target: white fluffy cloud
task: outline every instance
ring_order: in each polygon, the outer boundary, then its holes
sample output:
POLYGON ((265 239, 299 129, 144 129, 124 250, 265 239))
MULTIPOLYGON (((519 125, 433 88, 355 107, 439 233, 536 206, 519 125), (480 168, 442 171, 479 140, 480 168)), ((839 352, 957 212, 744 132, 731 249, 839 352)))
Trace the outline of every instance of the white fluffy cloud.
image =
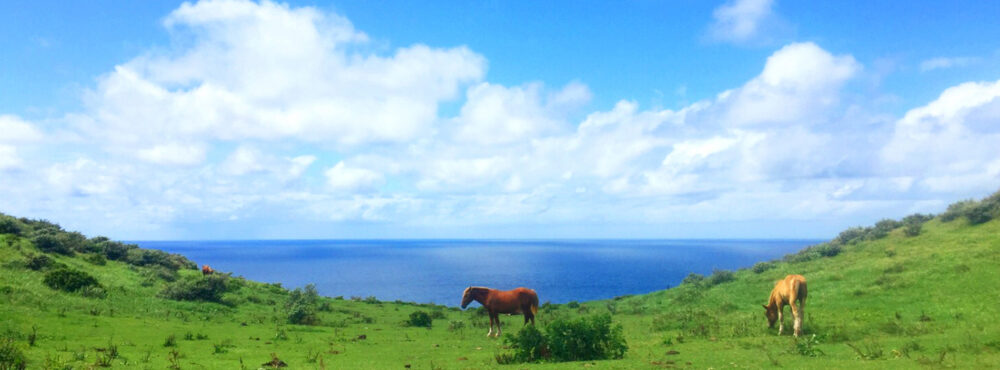
POLYGON ((18 147, 39 142, 44 138, 43 134, 31 124, 23 120, 19 117, 11 115, 0 115, 0 171, 21 169, 25 162, 19 153, 18 147))
POLYGON ((710 26, 709 35, 716 40, 730 42, 741 43, 750 41, 760 36, 765 22, 774 17, 773 10, 773 0, 730 0, 713 11, 713 22, 710 26))
POLYGON ((720 103, 728 105, 728 110, 723 118, 726 123, 739 126, 774 123, 785 124, 810 125, 827 118, 829 109, 837 105, 841 87, 860 70, 861 66, 849 55, 834 56, 813 43, 795 43, 783 47, 769 57, 762 73, 738 89, 725 92, 720 96, 720 103))
POLYGON ((455 97, 463 84, 479 80, 485 72, 484 58, 465 48, 438 49, 420 45, 401 48, 386 56, 363 52, 367 37, 342 17, 309 8, 291 8, 283 3, 209 0, 181 6, 166 18, 165 23, 181 41, 175 50, 144 55, 119 66, 101 78, 96 89, 87 95, 88 112, 75 120, 89 133, 108 137, 116 146, 128 148, 141 158, 165 164, 183 156, 182 164, 197 162, 199 152, 173 143, 192 140, 237 141, 247 139, 273 140, 287 139, 343 145, 359 145, 374 142, 403 142, 427 135, 436 117, 437 105, 455 97))
POLYGON ((886 172, 923 178, 922 184, 932 191, 990 191, 1000 180, 1000 122, 1000 80, 995 82, 965 83, 945 90, 935 101, 907 112, 904 117, 896 122, 893 134, 881 153, 886 172))
POLYGON ((379 173, 365 168, 349 167, 342 161, 331 168, 324 172, 329 187, 335 191, 349 193, 370 191, 383 183, 384 179, 383 175, 379 173))

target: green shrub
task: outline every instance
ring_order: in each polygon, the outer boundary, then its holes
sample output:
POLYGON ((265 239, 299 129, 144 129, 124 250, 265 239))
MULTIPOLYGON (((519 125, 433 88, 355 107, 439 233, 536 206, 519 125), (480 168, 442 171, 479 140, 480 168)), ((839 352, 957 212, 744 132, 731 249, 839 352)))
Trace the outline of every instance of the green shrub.
POLYGON ((622 325, 612 325, 611 315, 606 314, 585 317, 569 320, 555 320, 546 327, 546 338, 552 358, 557 361, 578 361, 622 358, 628 348, 622 333, 622 325))
POLYGON ((550 357, 551 356, 548 344, 548 340, 542 332, 537 329, 534 325, 526 325, 518 333, 513 336, 503 338, 505 343, 514 351, 512 358, 509 359, 510 363, 536 362, 550 357))
POLYGON ((106 259, 104 255, 102 254, 89 254, 83 259, 86 261, 92 264, 100 266, 106 265, 106 259))
POLYGON ((966 209, 965 215, 971 224, 974 225, 981 224, 989 221, 995 217, 995 213, 996 209, 993 204, 984 201, 977 204, 966 209))
POLYGON ((869 228, 864 238, 868 240, 873 240, 880 239, 886 236, 893 230, 903 225, 898 221, 890 219, 884 219, 877 222, 873 228, 869 228))
POLYGON ((828 243, 824 243, 813 247, 816 253, 823 257, 832 257, 838 255, 842 251, 841 246, 828 243))
POLYGON ((514 336, 505 338, 505 343, 515 352, 511 354, 501 354, 496 357, 499 364, 521 362, 535 362, 548 359, 559 362, 564 361, 583 361, 622 358, 628 349, 622 333, 622 325, 613 325, 610 314, 602 314, 586 317, 580 317, 573 319, 556 319, 547 326, 544 333, 540 331, 533 325, 525 326, 514 336))
POLYGON ((27 359, 21 349, 15 344, 13 339, 9 338, 0 339, 0 369, 7 370, 22 370, 26 369, 27 359))
POLYGON ((571 301, 567 303, 567 307, 571 309, 575 309, 580 307, 580 306, 579 302, 575 301, 571 301))
POLYGON ((318 307, 319 296, 313 284, 307 284, 305 289, 297 288, 290 293, 284 307, 286 311, 288 323, 292 324, 307 325, 316 325, 321 322, 317 313, 318 307))
POLYGON ((867 233, 867 229, 863 227, 851 227, 841 232, 833 241, 834 244, 841 245, 845 245, 853 243, 860 240, 864 238, 867 233))
POLYGON ((922 223, 910 223, 903 227, 903 231, 905 236, 912 237, 918 236, 921 232, 922 228, 922 223))
POLYGON ((7 234, 22 235, 23 229, 22 225, 16 218, 1 214, 0 215, 0 234, 7 234))
POLYGON ((125 262, 138 266, 146 266, 159 265, 173 270, 186 269, 194 269, 197 264, 180 255, 172 254, 158 250, 143 249, 139 248, 134 248, 127 251, 125 258, 125 262))
POLYGON ((949 222, 954 220, 966 214, 967 209, 972 207, 976 205, 976 201, 969 199, 950 204, 947 208, 945 212, 940 215, 941 221, 944 222, 949 222))
POLYGON ((41 251, 49 253, 56 253, 66 255, 72 255, 73 251, 57 237, 53 234, 43 233, 44 234, 35 235, 32 239, 33 244, 41 251))
POLYGON ((26 256, 25 267, 35 271, 46 269, 53 266, 55 263, 51 258, 43 254, 39 255, 30 254, 26 256))
POLYGON ((703 275, 691 272, 688 276, 683 279, 681 284, 684 284, 697 285, 701 283, 706 279, 703 275))
POLYGON ((759 274, 774 268, 775 264, 772 262, 757 262, 751 269, 753 273, 759 274))
POLYGON ((430 315, 426 312, 422 311, 415 311, 410 314, 408 319, 406 323, 410 326, 417 327, 421 327, 432 328, 432 319, 430 315))
POLYGON ((84 272, 67 268, 59 268, 46 273, 44 279, 44 283, 48 286, 53 289, 71 292, 75 292, 86 287, 95 287, 99 286, 98 281, 92 276, 84 272))
POLYGON ((123 260, 128 254, 129 250, 139 248, 135 245, 128 245, 120 242, 104 240, 97 242, 98 248, 103 251, 106 258, 110 260, 123 260))
POLYGON ((174 300, 193 301, 222 302, 221 299, 222 294, 228 291, 228 276, 224 274, 214 274, 206 276, 189 276, 171 283, 160 293, 163 297, 174 300))
POLYGON ((707 283, 712 286, 735 280, 735 276, 732 271, 719 269, 715 269, 712 274, 707 279, 707 283))

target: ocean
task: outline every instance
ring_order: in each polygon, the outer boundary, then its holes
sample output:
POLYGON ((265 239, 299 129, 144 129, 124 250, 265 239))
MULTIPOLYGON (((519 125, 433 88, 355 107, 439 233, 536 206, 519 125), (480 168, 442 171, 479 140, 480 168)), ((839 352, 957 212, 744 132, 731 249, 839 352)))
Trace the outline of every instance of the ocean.
POLYGON ((822 240, 734 240, 250 240, 228 241, 133 241, 141 247, 183 254, 200 265, 207 264, 218 270, 261 282, 279 283, 290 289, 314 283, 321 295, 365 298, 371 296, 384 301, 396 300, 457 306, 467 286, 485 286, 498 289, 510 289, 520 286, 536 289, 541 302, 561 303, 611 298, 624 295, 647 293, 676 286, 691 272, 709 275, 715 269, 733 270, 780 257, 817 243, 822 240))

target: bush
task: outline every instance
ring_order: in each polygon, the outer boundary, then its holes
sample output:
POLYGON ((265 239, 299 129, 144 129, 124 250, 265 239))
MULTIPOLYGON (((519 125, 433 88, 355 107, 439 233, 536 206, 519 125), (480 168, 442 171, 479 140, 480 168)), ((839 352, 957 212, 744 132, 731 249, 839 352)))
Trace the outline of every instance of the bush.
POLYGON ((221 298, 222 294, 228 291, 228 276, 224 274, 214 274, 206 276, 189 276, 171 283, 161 292, 161 296, 170 299, 188 301, 199 301, 216 302, 221 303, 221 298))
POLYGON ((945 212, 941 214, 941 222, 949 222, 954 220, 966 214, 967 209, 972 207, 976 205, 976 202, 970 199, 950 204, 947 208, 945 212))
POLYGON ((715 269, 712 274, 707 279, 707 283, 712 286, 735 280, 735 276, 733 272, 728 270, 715 269))
POLYGON ((548 341, 544 334, 533 325, 529 325, 523 327, 516 335, 504 338, 504 342, 514 351, 512 358, 508 359, 511 363, 536 362, 550 357, 551 355, 548 344, 548 341))
POLYGON ((523 327, 515 336, 505 338, 505 342, 515 353, 496 356, 498 363, 533 362, 548 359, 555 361, 583 361, 622 358, 628 349, 622 331, 621 325, 612 325, 611 316, 606 314, 587 317, 580 317, 572 320, 556 319, 548 325, 543 333, 533 325, 523 327))
POLYGON ((903 225, 898 221, 890 219, 884 219, 877 222, 873 228, 869 228, 867 233, 864 239, 871 240, 880 239, 886 236, 893 230, 903 225))
POLYGON ((285 304, 285 308, 287 315, 287 319, 290 324, 309 325, 316 325, 320 323, 319 315, 317 316, 319 296, 313 284, 309 284, 303 289, 297 288, 291 292, 285 304))
POLYGON ((0 339, 0 369, 8 370, 22 370, 26 369, 27 360, 26 357, 20 348, 15 344, 13 339, 9 338, 0 339))
POLYGON ((55 262, 50 258, 43 254, 39 255, 30 254, 26 256, 25 267, 36 271, 48 268, 54 265, 55 262))
POLYGON ((106 259, 104 255, 102 254, 89 254, 83 259, 86 261, 92 264, 100 266, 106 265, 106 259))
POLYGON ((684 284, 697 285, 701 283, 706 279, 703 275, 691 272, 688 276, 683 279, 681 284, 684 284))
POLYGON ((408 319, 406 323, 410 326, 417 327, 421 327, 432 328, 432 319, 430 315, 426 312, 422 311, 415 311, 410 314, 408 319))
POLYGON ((922 228, 922 223, 911 223, 905 225, 903 231, 905 236, 912 237, 918 236, 921 232, 922 228))
POLYGON ((12 217, 6 215, 0 214, 0 234, 7 234, 22 235, 23 230, 22 226, 18 220, 12 217))
POLYGON ((101 241, 97 243, 99 249, 102 250, 106 258, 110 260, 122 260, 127 256, 130 249, 137 249, 138 247, 134 245, 127 245, 121 242, 109 241, 101 241))
POLYGON ((994 216, 996 209, 993 204, 984 201, 976 205, 967 208, 965 214, 971 225, 981 224, 989 221, 994 218, 994 216))
POLYGON ((852 227, 843 231, 834 239, 833 243, 840 245, 845 245, 862 239, 866 233, 866 229, 862 227, 852 227))
POLYGON ((752 272, 759 274, 774 268, 775 264, 772 262, 761 262, 757 263, 751 268, 752 272))
POLYGON ((579 361, 617 358, 622 358, 628 348, 623 336, 621 325, 612 325, 611 315, 605 314, 568 320, 555 320, 546 327, 546 338, 552 358, 557 361, 579 361))
POLYGON ((828 243, 825 243, 818 245, 811 248, 818 254, 823 257, 832 257, 838 255, 842 251, 841 246, 828 243))
POLYGON ((99 287, 98 281, 92 276, 84 272, 67 268, 60 268, 47 273, 44 278, 44 283, 48 286, 53 289, 71 292, 75 292, 86 287, 99 287))
POLYGON ((45 233, 34 236, 32 239, 33 244, 41 251, 49 253, 56 253, 66 255, 72 255, 73 251, 57 237, 52 234, 45 233))

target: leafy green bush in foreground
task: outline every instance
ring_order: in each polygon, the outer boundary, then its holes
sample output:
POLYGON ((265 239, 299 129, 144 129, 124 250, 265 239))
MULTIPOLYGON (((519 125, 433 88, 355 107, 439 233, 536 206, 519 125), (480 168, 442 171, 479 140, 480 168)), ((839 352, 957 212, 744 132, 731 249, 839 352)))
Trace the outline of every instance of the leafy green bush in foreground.
POLYGON ((559 362, 564 361, 579 361, 623 358, 628 348, 622 332, 622 326, 617 324, 613 325, 610 314, 602 314, 565 320, 559 319, 552 322, 545 328, 544 334, 533 326, 526 326, 515 335, 504 339, 515 352, 512 356, 497 356, 498 361, 531 362, 547 359, 559 362))

